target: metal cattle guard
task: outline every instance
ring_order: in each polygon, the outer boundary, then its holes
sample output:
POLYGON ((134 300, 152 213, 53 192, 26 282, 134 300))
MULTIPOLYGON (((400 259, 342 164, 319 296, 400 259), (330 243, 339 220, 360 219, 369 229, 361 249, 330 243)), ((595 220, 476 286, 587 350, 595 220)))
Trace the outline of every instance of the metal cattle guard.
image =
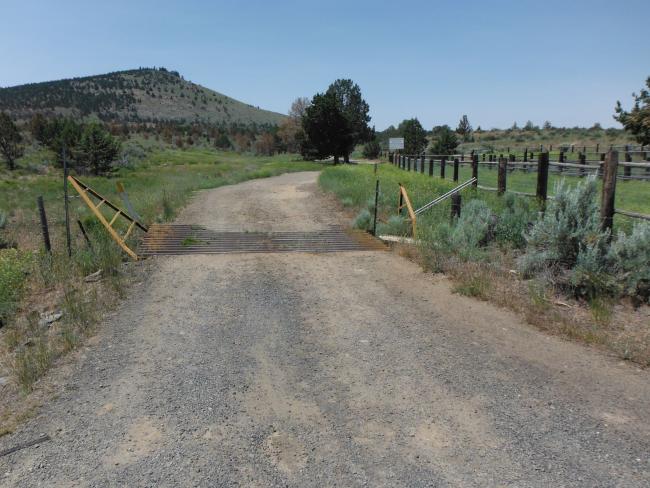
POLYGON ((121 209, 116 206, 107 199, 85 184, 70 174, 68 180, 79 194, 84 201, 95 215, 106 228, 111 236, 121 248, 135 260, 139 260, 137 254, 127 246, 125 241, 131 233, 135 226, 146 232, 148 231, 147 227, 121 209), (113 226, 114 222, 121 216, 131 223, 123 236, 120 236, 113 226), (98 208, 104 204, 116 212, 109 223, 98 208), (99 203, 95 205, 89 195, 99 199, 99 203))

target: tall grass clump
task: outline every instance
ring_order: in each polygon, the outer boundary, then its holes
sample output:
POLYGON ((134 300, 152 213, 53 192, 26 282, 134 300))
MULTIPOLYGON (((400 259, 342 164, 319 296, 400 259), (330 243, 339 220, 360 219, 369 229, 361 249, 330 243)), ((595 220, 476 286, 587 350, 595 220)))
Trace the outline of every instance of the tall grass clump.
POLYGON ((504 197, 504 208, 500 213, 496 224, 495 233, 496 240, 499 244, 512 247, 516 249, 522 249, 526 244, 525 233, 531 224, 537 219, 536 211, 526 199, 518 198, 512 194, 506 194, 504 197))
POLYGON ((638 222, 633 226, 632 231, 628 234, 620 232, 608 251, 607 259, 611 266, 611 270, 618 278, 623 293, 641 301, 650 302, 650 222, 638 222))
POLYGON ((0 325, 7 322, 19 305, 33 261, 32 253, 28 252, 24 252, 14 249, 0 249, 0 325))

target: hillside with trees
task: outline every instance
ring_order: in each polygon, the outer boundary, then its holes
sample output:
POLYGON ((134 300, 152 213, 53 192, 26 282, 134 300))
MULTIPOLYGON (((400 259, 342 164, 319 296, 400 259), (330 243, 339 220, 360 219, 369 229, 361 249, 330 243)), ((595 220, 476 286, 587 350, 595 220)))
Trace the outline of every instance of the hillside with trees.
POLYGON ((37 113, 50 117, 55 116, 65 116, 89 119, 98 119, 103 122, 152 123, 172 122, 177 123, 198 123, 212 125, 250 124, 261 125, 278 125, 286 116, 244 103, 184 79, 178 72, 160 68, 141 68, 134 70, 116 72, 100 75, 29 84, 0 89, 0 112, 6 112, 18 121, 28 121, 37 113))

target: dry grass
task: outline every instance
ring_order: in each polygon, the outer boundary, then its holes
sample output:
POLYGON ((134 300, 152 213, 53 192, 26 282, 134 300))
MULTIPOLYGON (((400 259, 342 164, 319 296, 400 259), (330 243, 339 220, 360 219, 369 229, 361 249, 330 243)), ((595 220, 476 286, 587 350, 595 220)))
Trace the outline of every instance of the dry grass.
POLYGON ((488 262, 463 262, 450 255, 434 254, 431 250, 400 244, 394 248, 398 254, 419 263, 427 271, 442 272, 452 280, 454 292, 489 302, 517 313, 531 325, 546 332, 590 345, 645 367, 650 366, 650 306, 635 307, 629 302, 616 303, 605 300, 599 300, 588 303, 569 299, 540 280, 522 280, 514 270, 514 256, 495 250, 488 262))

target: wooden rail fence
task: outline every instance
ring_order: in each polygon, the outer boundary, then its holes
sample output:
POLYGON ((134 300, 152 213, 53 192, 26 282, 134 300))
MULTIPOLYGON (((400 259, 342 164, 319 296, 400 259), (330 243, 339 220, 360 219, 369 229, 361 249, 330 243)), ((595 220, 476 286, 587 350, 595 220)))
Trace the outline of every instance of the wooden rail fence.
POLYGON ((551 172, 571 176, 583 177, 593 173, 603 180, 602 208, 605 213, 601 216, 610 228, 614 213, 637 219, 650 220, 650 215, 616 209, 613 203, 617 180, 650 180, 650 162, 631 162, 628 156, 620 163, 618 151, 612 150, 605 154, 604 160, 590 161, 583 155, 577 164, 565 162, 561 157, 559 161, 549 161, 549 152, 538 152, 536 161, 529 160, 518 162, 511 156, 507 158, 503 156, 495 160, 491 155, 487 158, 478 154, 462 155, 406 155, 398 153, 388 153, 389 162, 401 169, 434 176, 436 165, 438 166, 440 178, 446 179, 446 167, 449 161, 453 166, 453 181, 458 181, 460 165, 470 165, 472 170, 473 186, 486 191, 495 191, 500 195, 508 192, 519 195, 539 198, 541 207, 545 208, 546 200, 553 197, 548 196, 548 177, 551 172), (507 189, 507 174, 517 169, 528 172, 537 171, 536 193, 517 192, 507 189), (483 166, 490 170, 497 169, 497 188, 483 186, 479 184, 479 166, 483 166), (632 169, 645 172, 643 174, 632 174, 632 169))

